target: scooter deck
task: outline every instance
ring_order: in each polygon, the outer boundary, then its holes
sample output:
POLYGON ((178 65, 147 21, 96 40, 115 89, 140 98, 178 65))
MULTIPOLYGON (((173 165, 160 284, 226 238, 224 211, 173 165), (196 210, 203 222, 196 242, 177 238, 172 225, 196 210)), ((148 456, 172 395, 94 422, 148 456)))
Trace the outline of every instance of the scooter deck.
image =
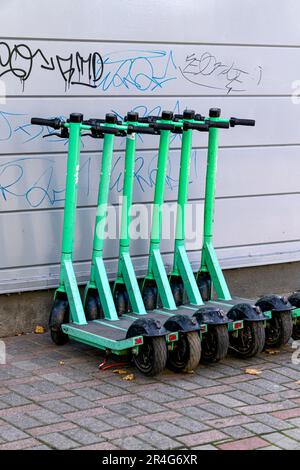
MULTIPOLYGON (((166 317, 157 311, 153 311, 146 314, 147 315, 129 314, 124 314, 122 317, 115 321, 103 319, 90 321, 86 324, 80 325, 73 323, 67 323, 62 325, 62 330, 72 339, 103 349, 109 349, 119 354, 127 351, 126 350, 143 344, 143 336, 137 336, 130 338, 126 338, 127 332, 132 323, 138 319, 152 319, 160 321, 162 325, 168 316, 172 315, 171 311, 166 317)), ((167 342, 177 341, 178 336, 177 332, 168 332, 165 337, 167 342)))

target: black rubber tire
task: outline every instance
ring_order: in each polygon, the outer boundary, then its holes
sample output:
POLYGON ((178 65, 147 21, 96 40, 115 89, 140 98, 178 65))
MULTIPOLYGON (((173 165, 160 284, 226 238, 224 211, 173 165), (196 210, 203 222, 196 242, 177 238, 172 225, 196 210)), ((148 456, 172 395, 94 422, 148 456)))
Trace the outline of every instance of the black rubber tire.
POLYGON ((300 340, 300 319, 297 319, 296 323, 293 324, 292 338, 295 340, 300 340))
POLYGON ((230 338, 230 345, 233 351, 237 356, 245 358, 249 358, 254 356, 262 352, 264 348, 265 342, 265 330, 263 322, 260 321, 256 322, 252 322, 244 320, 244 328, 238 331, 238 338, 236 338, 231 335, 230 338), (245 345, 245 339, 249 343, 245 345))
POLYGON ((211 293, 212 283, 210 279, 204 280, 200 278, 198 278, 197 281, 198 288, 203 301, 207 301, 211 300, 211 293))
POLYGON ((160 337, 144 337, 144 344, 139 347, 139 351, 138 355, 133 355, 133 361, 136 367, 143 375, 150 376, 155 376, 161 373, 165 369, 167 362, 167 348, 166 341, 164 336, 160 337))
POLYGON ((129 308, 129 298, 126 290, 124 289, 118 289, 114 294, 114 301, 116 309, 118 316, 120 316, 127 313, 129 308))
POLYGON ((64 323, 68 323, 69 319, 69 305, 67 300, 61 299, 57 299, 53 301, 53 305, 50 313, 49 322, 50 333, 52 341, 57 345, 62 345, 66 344, 69 340, 69 336, 62 331, 61 326, 64 323))
POLYGON ((157 287, 155 286, 145 286, 144 290, 143 288, 142 296, 146 311, 153 310, 157 307, 157 287))
POLYGON ((173 295, 176 306, 179 306, 183 304, 184 300, 184 287, 183 282, 177 280, 170 283, 170 285, 173 295))
POLYGON ((292 335, 293 329, 293 323, 290 311, 284 312, 276 312, 272 314, 272 319, 267 320, 266 332, 265 333, 266 337, 265 342, 265 347, 270 348, 277 348, 283 345, 287 344, 292 335))
POLYGON ((208 325, 208 331, 203 336, 202 343, 202 347, 201 362, 206 363, 215 363, 220 361, 226 357, 228 351, 229 345, 229 339, 228 328, 226 324, 224 325, 208 325))
POLYGON ((104 318, 103 310, 100 301, 98 294, 90 294, 86 296, 85 306, 85 310, 86 320, 88 321, 92 321, 98 319, 104 318))
POLYGON ((51 328, 50 332, 51 338, 54 343, 59 346, 65 345, 69 340, 69 337, 61 330, 52 330, 51 328))
POLYGON ((180 334, 179 341, 174 344, 174 349, 168 352, 167 367, 172 371, 181 373, 183 372, 187 373, 195 370, 199 364, 201 357, 201 343, 199 333, 195 331, 191 332, 185 333, 180 334))

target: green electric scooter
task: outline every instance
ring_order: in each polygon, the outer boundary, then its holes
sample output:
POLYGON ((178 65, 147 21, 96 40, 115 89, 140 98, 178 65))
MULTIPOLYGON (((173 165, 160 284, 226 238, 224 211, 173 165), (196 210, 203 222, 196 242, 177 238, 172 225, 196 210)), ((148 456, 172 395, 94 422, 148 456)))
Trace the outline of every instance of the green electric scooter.
MULTIPOLYGON (((108 319, 113 316, 118 319, 121 315, 124 326, 128 327, 128 334, 142 334, 152 336, 162 336, 166 330, 175 333, 173 343, 168 345, 168 365, 178 372, 187 372, 193 370, 199 363, 201 352, 199 344, 199 328, 196 322, 186 319, 183 329, 180 319, 170 312, 166 314, 156 311, 147 314, 144 306, 130 256, 130 239, 129 232, 134 176, 135 150, 135 136, 137 132, 141 134, 155 134, 159 132, 146 126, 136 126, 138 117, 137 113, 128 113, 126 123, 119 123, 115 115, 107 114, 105 120, 93 119, 85 122, 91 124, 108 127, 114 131, 118 130, 122 133, 126 131, 125 167, 121 221, 118 274, 111 293, 103 261, 104 229, 106 219, 109 184, 112 162, 114 135, 104 133, 101 175, 99 186, 97 215, 94 236, 92 263, 90 280, 85 291, 86 313, 88 318, 95 320, 102 318, 108 319), (175 363, 173 359, 184 346, 184 352, 180 357, 181 361, 175 363), (128 313, 129 302, 132 312, 128 313)), ((140 349, 140 354, 132 357, 139 370, 147 374, 152 352, 146 339, 140 349)))
MULTIPOLYGON (((217 305, 227 313, 227 317, 234 321, 243 321, 243 328, 230 336, 230 345, 240 356, 250 357, 259 352, 266 346, 271 347, 276 347, 286 343, 291 335, 292 327, 291 312, 293 308, 286 298, 275 295, 264 296, 257 301, 232 297, 223 274, 213 246, 213 233, 214 211, 218 146, 218 128, 210 128, 209 133, 205 195, 203 240, 201 264, 196 276, 197 282, 203 299, 211 304, 217 305), (217 299, 213 301, 213 287, 216 294, 217 299)), ((256 121, 236 118, 220 119, 221 112, 219 108, 211 108, 209 114, 209 120, 228 122, 232 128, 238 125, 249 126, 254 126, 256 121)), ((205 121, 204 117, 198 116, 198 120, 205 121)))
MULTIPOLYGON (((110 310, 103 308, 105 318, 87 321, 76 280, 73 265, 73 255, 79 168, 81 135, 82 131, 89 131, 103 139, 105 133, 109 135, 119 135, 120 129, 113 130, 108 126, 92 126, 84 124, 82 114, 73 113, 67 122, 57 119, 32 118, 31 124, 51 128, 61 132, 54 134, 69 140, 63 232, 60 279, 60 283, 55 295, 49 321, 51 336, 54 342, 59 345, 65 344, 70 338, 111 353, 122 355, 132 355, 139 370, 146 375, 156 375, 165 368, 167 360, 167 346, 178 340, 178 333, 166 330, 162 325, 158 325, 155 319, 149 314, 141 315, 144 321, 141 326, 138 319, 119 319, 114 309, 110 310)), ((95 275, 95 284, 97 288, 104 277, 102 273, 102 279, 96 270, 95 275)), ((105 211, 97 221, 102 224, 105 217, 105 211)), ((102 264, 96 259, 95 264, 102 268, 102 264)), ((108 145, 108 155, 111 150, 111 145, 108 145)))
MULTIPOLYGON (((185 215, 188 193, 191 151, 192 151, 192 129, 208 133, 209 127, 229 128, 229 123, 208 121, 201 123, 194 120, 195 112, 186 110, 179 120, 177 115, 172 132, 182 133, 182 139, 177 206, 176 229, 175 235, 173 267, 169 277, 170 286, 173 294, 176 306, 187 315, 197 320, 199 325, 203 330, 201 359, 206 362, 216 362, 222 359, 226 356, 229 343, 228 330, 235 331, 243 327, 241 322, 232 322, 218 308, 210 308, 209 315, 205 315, 202 309, 198 310, 204 304, 199 291, 196 280, 185 249, 185 215), (184 301, 183 297, 184 291, 189 302, 184 301)), ((153 128, 157 127, 158 118, 154 116, 149 116, 146 118, 141 118, 141 122, 148 122, 153 128)), ((156 288, 152 286, 151 287, 153 291, 156 288)), ((162 200, 164 196, 160 193, 162 200)))

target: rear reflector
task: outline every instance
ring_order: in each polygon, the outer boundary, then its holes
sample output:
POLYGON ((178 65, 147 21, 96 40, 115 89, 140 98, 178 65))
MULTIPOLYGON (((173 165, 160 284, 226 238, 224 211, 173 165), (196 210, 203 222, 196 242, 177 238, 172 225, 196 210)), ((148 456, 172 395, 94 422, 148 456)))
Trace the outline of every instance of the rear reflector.
POLYGON ((168 340, 171 341, 176 341, 177 339, 177 334, 171 334, 168 336, 168 340))
POLYGON ((142 337, 139 337, 135 339, 134 343, 135 345, 139 345, 143 343, 143 341, 142 337))

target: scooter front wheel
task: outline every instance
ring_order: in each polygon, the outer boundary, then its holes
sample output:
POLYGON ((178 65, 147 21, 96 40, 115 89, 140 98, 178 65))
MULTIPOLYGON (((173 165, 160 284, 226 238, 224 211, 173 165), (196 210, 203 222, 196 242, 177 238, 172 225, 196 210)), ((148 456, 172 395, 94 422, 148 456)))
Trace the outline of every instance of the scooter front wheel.
POLYGON ((157 297, 158 291, 156 286, 146 286, 143 290, 142 296, 146 311, 147 310, 154 310, 157 306, 157 297))
POLYGON ((86 320, 88 321, 92 321, 97 319, 104 318, 104 316, 101 304, 98 294, 98 293, 94 295, 89 294, 86 298, 85 305, 85 310, 86 320))
POLYGON ((165 337, 161 336, 157 337, 143 337, 144 342, 143 345, 139 346, 138 354, 133 356, 133 361, 137 369, 143 374, 147 376, 155 376, 162 372, 165 369, 167 361, 167 349, 165 337))
POLYGON ((116 309, 118 316, 120 316, 127 313, 128 312, 129 302, 129 298, 126 290, 120 289, 115 292, 114 296, 114 300, 116 309))
POLYGON ((175 302, 176 306, 179 306, 183 304, 184 290, 183 282, 178 280, 170 283, 170 285, 175 302))
POLYGON ((200 361, 201 355, 201 343, 199 333, 195 331, 191 332, 181 333, 178 342, 174 344, 174 349, 168 352, 167 367, 171 370, 175 372, 190 372, 196 369, 200 361))
POLYGON ((265 334, 266 335, 265 344, 266 347, 279 347, 287 343, 292 335, 293 331, 293 324, 290 311, 284 312, 274 312, 271 319, 267 321, 266 329, 265 334))
POLYGON ((69 305, 67 300, 61 299, 55 299, 50 313, 49 322, 50 333, 52 341, 57 345, 64 345, 69 341, 69 337, 63 332, 61 327, 63 323, 67 323, 69 320, 69 305))
POLYGON ((252 357, 259 353, 263 350, 265 343, 265 333, 264 322, 260 321, 253 322, 244 320, 244 327, 240 330, 238 330, 238 334, 236 338, 232 333, 230 339, 230 344, 231 348, 235 354, 241 357, 248 358, 252 357))
POLYGON ((203 334, 202 344, 202 348, 201 361, 205 363, 214 363, 224 359, 227 354, 229 346, 229 339, 228 328, 226 324, 222 325, 209 325, 207 333, 203 334))
POLYGON ((297 323, 293 324, 292 337, 294 340, 300 340, 300 319, 297 318, 296 322, 297 323))

